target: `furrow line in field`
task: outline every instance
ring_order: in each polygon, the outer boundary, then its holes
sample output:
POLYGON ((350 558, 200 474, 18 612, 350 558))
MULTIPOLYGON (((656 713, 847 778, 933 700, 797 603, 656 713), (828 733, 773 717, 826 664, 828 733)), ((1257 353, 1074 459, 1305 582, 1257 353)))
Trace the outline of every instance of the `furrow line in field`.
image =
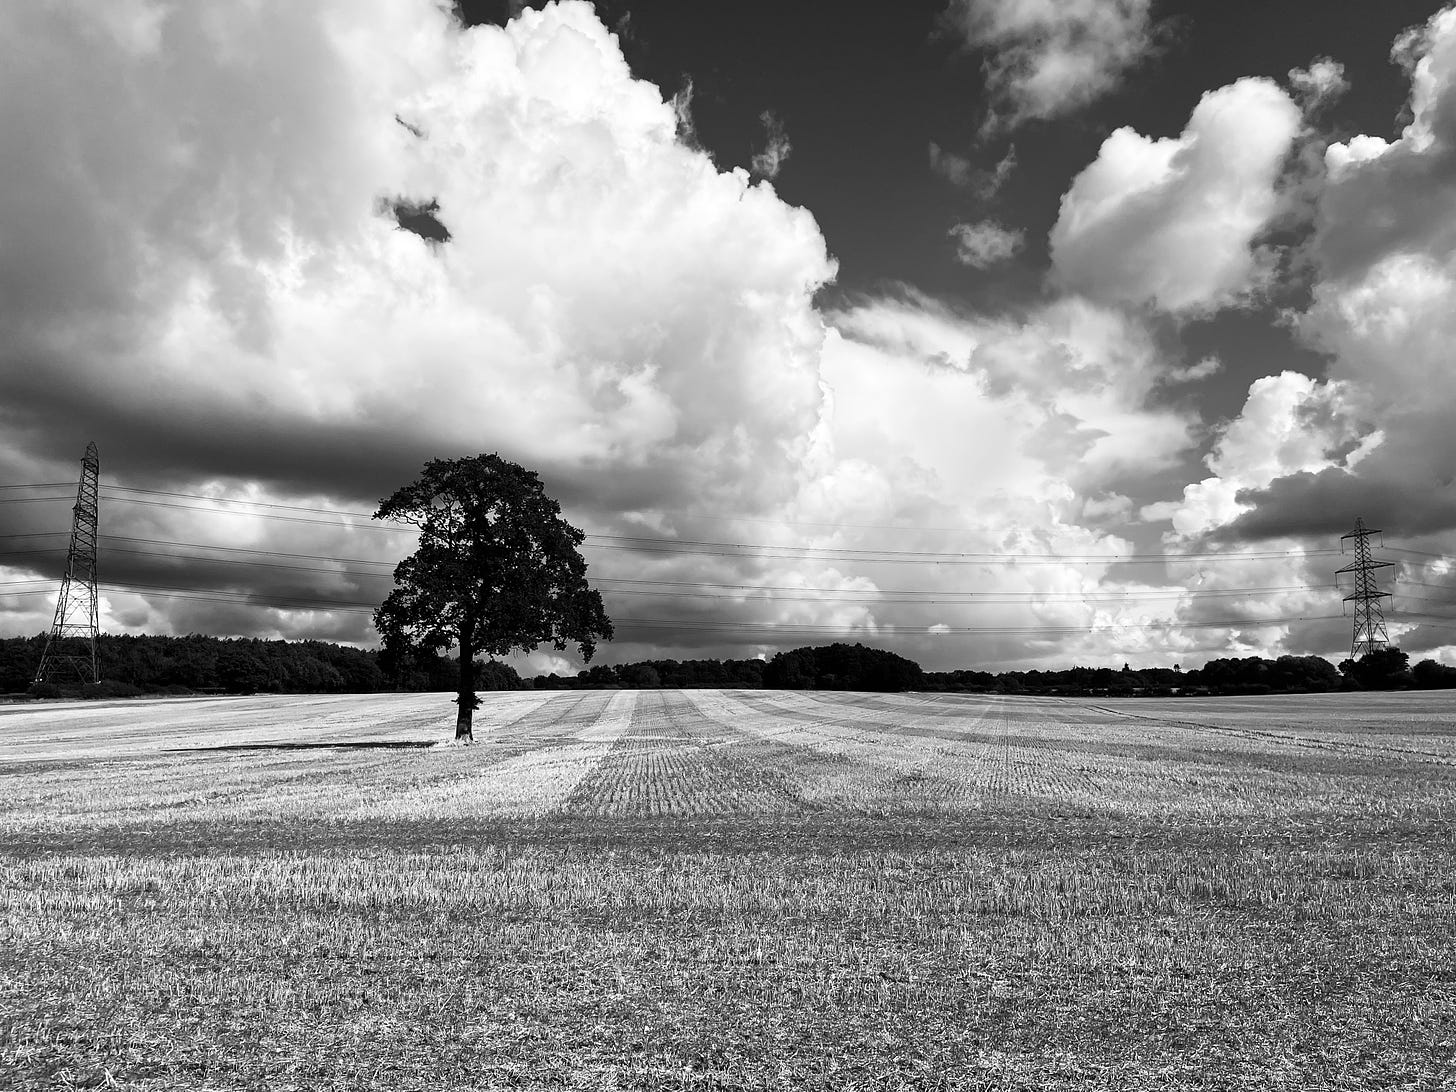
POLYGON ((919 736, 873 732, 857 726, 838 723, 831 718, 796 716, 791 708, 764 708, 741 696, 711 691, 686 692, 704 715, 774 743, 808 749, 839 759, 848 765, 832 767, 800 785, 797 793, 812 804, 864 810, 894 803, 912 784, 948 797, 962 797, 976 781, 975 771, 983 765, 990 742, 963 737, 934 746, 930 739, 919 736))
POLYGON ((938 708, 923 699, 910 703, 882 700, 895 695, 868 695, 831 692, 806 692, 794 695, 794 708, 805 708, 841 719, 872 723, 891 732, 901 727, 922 728, 933 731, 939 729, 957 734, 975 731, 983 720, 990 706, 984 703, 973 707, 974 715, 969 716, 966 708, 938 708))
POLYGON ((781 748, 767 745, 704 716, 684 693, 669 691, 643 693, 630 734, 620 738, 608 756, 583 781, 576 794, 562 807, 565 814, 614 818, 635 817, 778 814, 801 810, 804 803, 795 796, 781 772, 784 763, 798 757, 781 748))
POLYGON ((885 724, 895 724, 906 718, 916 722, 930 725, 948 722, 961 724, 969 719, 972 726, 984 717, 991 704, 984 701, 959 705, 939 702, 923 696, 854 692, 824 691, 794 692, 793 698, 810 706, 824 706, 842 713, 885 724))
POLYGON ((1292 748, 1305 748, 1349 755, 1403 759, 1441 765, 1456 765, 1456 756, 1417 749, 1350 740, 1338 741, 1283 732, 1237 727, 1135 713, 1098 706, 1093 707, 1128 719, 1186 730, 1224 736, 1234 736, 1267 743, 1271 742, 1292 748))
POLYGON ((419 786, 388 800, 361 803, 351 817, 419 820, 461 818, 537 818, 556 813, 630 725, 637 695, 631 691, 552 693, 534 712, 546 714, 546 722, 529 730, 535 735, 549 727, 561 730, 558 735, 526 750, 519 749, 520 736, 499 748, 486 743, 471 748, 436 748, 430 755, 451 763, 456 775, 447 781, 419 786))
POLYGON ((813 701, 798 694, 744 692, 737 700, 763 715, 787 717, 804 722, 846 729, 871 726, 873 739, 880 740, 893 737, 901 739, 918 738, 950 743, 974 742, 985 733, 978 731, 982 717, 973 719, 958 716, 959 731, 946 727, 943 718, 913 717, 902 713, 894 723, 888 723, 882 713, 858 711, 848 704, 835 703, 828 706, 813 701))

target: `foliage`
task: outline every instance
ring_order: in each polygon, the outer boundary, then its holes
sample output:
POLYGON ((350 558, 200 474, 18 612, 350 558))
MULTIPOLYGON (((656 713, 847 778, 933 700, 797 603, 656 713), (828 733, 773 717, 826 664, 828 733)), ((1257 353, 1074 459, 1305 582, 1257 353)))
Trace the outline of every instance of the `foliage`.
POLYGON ((1357 688, 1379 690, 1397 689, 1411 685, 1412 674, 1408 666, 1410 656, 1397 648, 1387 648, 1362 655, 1358 661, 1347 659, 1340 664, 1340 670, 1357 688))
POLYGON ((1285 656, 1272 660, 1253 656, 1242 658, 1218 659, 1208 662, 1200 671, 1190 672, 1189 685, 1202 686, 1214 693, 1305 692, 1320 692, 1338 689, 1341 681, 1338 670, 1321 656, 1285 656))
MULTIPOLYGON (((394 689, 394 682, 379 668, 379 653, 320 641, 289 641, 240 638, 226 639, 197 635, 178 637, 151 635, 99 635, 97 648, 100 683, 88 686, 48 683, 37 689, 31 685, 45 645, 45 634, 27 638, 0 639, 0 692, 28 692, 37 697, 118 697, 149 693, 363 693, 394 689)), ((408 689, 449 689, 448 674, 442 685, 432 686, 428 675, 408 689)), ((449 673, 449 662, 439 663, 449 673)))
POLYGON ((1436 689, 1456 688, 1456 667, 1443 664, 1431 659, 1425 659, 1416 664, 1412 671, 1415 684, 1421 688, 1436 689))
POLYGON ((974 670, 926 674, 925 689, 933 691, 956 691, 1062 695, 1069 696, 1164 696, 1189 693, 1248 694, 1279 692, 1320 692, 1340 688, 1340 674, 1328 660, 1315 656, 1285 656, 1273 660, 1255 656, 1211 660, 1200 669, 1183 672, 1176 668, 1145 668, 1140 670, 1078 667, 1048 671, 1010 671, 998 675, 974 670))
POLYGON ((525 684, 538 689, 639 689, 762 688, 765 662, 759 659, 729 660, 706 659, 681 661, 666 659, 642 661, 619 665, 596 665, 580 672, 574 677, 561 677, 555 674, 539 676, 525 684))
POLYGON ((574 642, 583 660, 591 660, 598 638, 611 639, 613 631, 598 592, 588 587, 585 562, 578 551, 585 534, 562 519, 559 504, 547 495, 537 475, 492 453, 453 460, 430 460, 417 479, 381 502, 375 519, 406 522, 420 528, 417 549, 394 569, 395 587, 373 616, 386 649, 397 659, 415 651, 438 652, 455 646, 459 659, 457 738, 471 739, 472 712, 479 703, 472 663, 477 652, 498 656, 548 643, 561 651, 574 642))
POLYGON ((764 686, 777 689, 806 689, 895 692, 917 688, 923 680, 920 665, 893 653, 856 644, 835 643, 831 645, 779 653, 769 660, 764 670, 764 686))

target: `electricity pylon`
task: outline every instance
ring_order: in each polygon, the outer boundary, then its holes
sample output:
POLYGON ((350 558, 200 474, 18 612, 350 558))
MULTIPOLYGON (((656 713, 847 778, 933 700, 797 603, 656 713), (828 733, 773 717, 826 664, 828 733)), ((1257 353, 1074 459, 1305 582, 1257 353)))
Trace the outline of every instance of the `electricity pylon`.
POLYGON ((1351 658, 1357 660, 1364 654, 1384 650, 1389 641, 1380 600, 1392 593, 1377 590, 1374 572, 1379 568, 1392 566, 1393 562, 1372 560, 1368 538, 1383 533, 1377 529, 1367 529, 1357 516, 1355 529, 1341 537, 1341 548, 1343 554, 1346 540, 1352 540, 1356 558, 1353 563, 1337 570, 1336 577, 1346 573, 1355 573, 1354 589, 1343 601, 1355 603, 1351 658))
POLYGON ((82 462, 65 573, 58 598, 54 619, 35 678, 37 683, 77 677, 82 683, 98 682, 97 646, 99 607, 97 583, 97 544, 99 529, 99 454, 95 442, 89 443, 82 462))

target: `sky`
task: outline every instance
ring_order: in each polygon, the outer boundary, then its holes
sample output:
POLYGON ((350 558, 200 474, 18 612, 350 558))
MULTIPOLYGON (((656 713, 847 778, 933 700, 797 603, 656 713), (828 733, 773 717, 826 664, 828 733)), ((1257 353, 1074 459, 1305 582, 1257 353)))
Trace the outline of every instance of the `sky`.
MULTIPOLYGON (((1456 663, 1456 386, 1449 381, 1456 289, 1456 7, 1406 1, 924 0, 882 5, 564 1, 532 7, 505 0, 263 0, 249 5, 78 0, 0 10, 0 635, 31 635, 49 628, 85 445, 100 448, 102 630, 378 643, 369 620, 412 536, 368 517, 428 460, 494 451, 536 471, 587 539, 583 552, 618 633, 598 662, 758 655, 841 639, 887 648, 933 669, 1199 665, 1218 656, 1349 655, 1352 631, 1340 537, 1360 519, 1375 529, 1390 640, 1416 658, 1456 663)), ((523 672, 576 671, 581 661, 548 647, 512 660, 523 672)))

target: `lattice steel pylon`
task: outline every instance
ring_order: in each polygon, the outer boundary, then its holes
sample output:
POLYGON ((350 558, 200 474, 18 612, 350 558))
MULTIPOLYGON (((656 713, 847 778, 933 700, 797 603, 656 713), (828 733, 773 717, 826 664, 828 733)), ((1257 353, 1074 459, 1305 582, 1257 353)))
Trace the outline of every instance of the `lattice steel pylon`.
POLYGON ((89 444, 82 462, 65 573, 58 598, 54 619, 35 678, 36 683, 76 678, 83 683, 98 682, 97 644, 99 613, 97 578, 97 544, 99 529, 99 454, 95 442, 89 444))
POLYGON ((1393 562, 1372 560, 1369 540, 1371 536, 1381 534, 1381 530, 1365 528, 1362 519, 1357 517, 1355 529, 1341 536, 1341 549, 1343 554, 1346 540, 1352 540, 1356 558, 1353 563, 1337 570, 1336 577, 1348 573, 1356 575, 1353 593, 1344 597, 1344 601, 1355 603, 1351 658, 1357 660, 1364 654, 1384 650, 1389 642, 1380 600, 1392 593, 1377 590, 1374 573, 1377 569, 1391 566, 1393 562))

